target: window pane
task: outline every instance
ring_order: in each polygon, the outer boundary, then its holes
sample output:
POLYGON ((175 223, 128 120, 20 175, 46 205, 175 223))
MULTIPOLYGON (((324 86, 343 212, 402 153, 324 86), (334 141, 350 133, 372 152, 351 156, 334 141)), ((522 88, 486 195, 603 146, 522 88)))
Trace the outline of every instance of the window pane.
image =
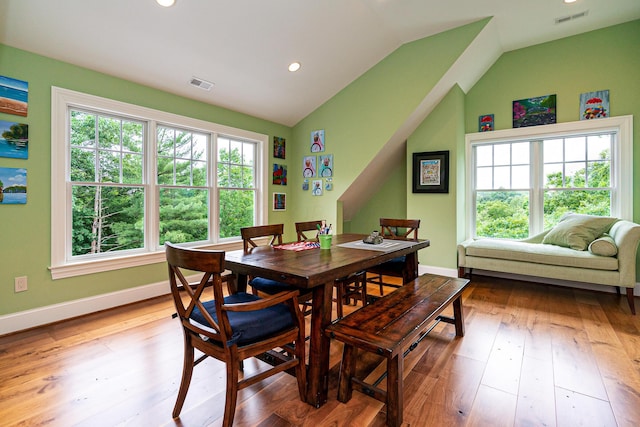
POLYGON ((160 189, 159 197, 160 201, 159 243, 162 245, 167 241, 179 243, 209 240, 208 239, 209 232, 208 227, 208 200, 209 194, 208 190, 202 189, 190 189, 186 188, 174 189, 165 189, 160 189))
POLYGON ((71 148, 71 181, 80 182, 94 182, 96 178, 95 175, 95 151, 92 149, 71 148))
POLYGON ((586 154, 586 142, 585 137, 578 137, 576 138, 569 138, 565 139, 565 161, 576 161, 585 160, 586 154))
POLYGON ((230 185, 230 178, 229 174, 230 172, 230 168, 228 164, 226 163, 218 163, 217 167, 218 173, 217 172, 218 180, 218 186, 221 187, 229 187, 230 185))
POLYGON ((498 167, 494 168, 494 189, 511 189, 511 182, 510 178, 511 174, 511 168, 508 166, 498 167))
POLYGON ((563 153, 563 140, 559 139, 552 140, 545 140, 543 145, 544 157, 544 163, 561 162, 564 160, 563 153))
POLYGON ((220 238, 236 237, 240 237, 240 228, 254 225, 255 197, 255 192, 252 190, 221 190, 219 194, 219 203, 220 209, 219 228, 220 238))
POLYGON ((193 134, 193 149, 192 158, 195 160, 206 160, 207 148, 207 139, 206 135, 197 134, 193 134))
POLYGON ((103 151, 99 151, 99 182, 105 182, 120 183, 120 152, 103 151))
POLYGON ((493 191, 491 192, 478 192, 476 196, 477 207, 476 224, 476 236, 481 237, 516 238, 526 238, 529 234, 529 192, 507 191, 493 191))
POLYGON ((521 189, 530 189, 530 178, 529 180, 530 168, 528 164, 523 166, 516 166, 512 167, 512 188, 521 189))
POLYGON ((174 138, 175 132, 173 129, 169 129, 165 127, 157 127, 157 149, 158 155, 162 156, 173 157, 174 155, 174 138))
POLYGON ((493 189, 493 183, 492 176, 493 168, 487 167, 478 168, 476 172, 476 188, 483 190, 489 189, 493 189))
POLYGON ((476 166, 489 166, 493 164, 493 145, 480 145, 475 147, 476 157, 476 166))
POLYGON ((242 166, 237 166, 234 165, 230 166, 230 180, 229 187, 242 188, 243 186, 242 173, 244 168, 240 167, 242 166))
POLYGON ((182 185, 187 186, 191 185, 191 162, 187 160, 176 159, 175 164, 175 185, 182 185))
POLYGON ((597 191, 581 190, 546 190, 544 193, 544 228, 547 229, 558 223, 560 219, 565 213, 570 212, 585 214, 607 216, 611 216, 610 205, 610 192, 601 190, 597 191))
POLYGON ((597 188, 610 187, 610 162, 606 161, 600 162, 591 162, 588 164, 587 177, 588 181, 587 186, 591 188, 597 188))
POLYGON ((207 186, 207 163, 202 161, 192 161, 193 185, 196 186, 207 186))
POLYGON ((96 116, 82 112, 76 111, 71 111, 70 142, 72 146, 95 147, 95 132, 96 116))
POLYGON ((175 147, 175 155, 177 158, 190 159, 191 157, 191 134, 187 132, 176 130, 175 147))
POLYGON ((511 150, 510 152, 511 144, 496 144, 494 147, 494 165, 507 165, 511 163, 511 150))
POLYGON ((73 185, 72 190, 72 255, 82 255, 138 249, 144 246, 143 228, 144 222, 144 189, 137 187, 83 186, 73 185))
POLYGON ((611 151, 611 135, 593 135, 587 137, 588 157, 589 161, 590 160, 610 159, 611 151))
POLYGON ((157 184, 171 185, 173 184, 174 170, 174 165, 173 158, 158 157, 157 162, 157 184))
POLYGON ((99 121, 98 123, 99 147, 103 149, 120 150, 121 148, 120 140, 121 132, 121 121, 116 119, 104 117, 99 117, 99 121))
POLYGON ((563 165, 555 163, 553 164, 544 164, 544 188, 560 188, 564 186, 563 175, 563 165))
POLYGON ((253 144, 248 143, 244 143, 246 144, 243 144, 243 164, 253 166, 254 164, 254 153, 253 144))
POLYGON ((585 177, 586 171, 584 162, 577 162, 573 163, 565 163, 565 187, 585 187, 585 177))
POLYGON ((134 154, 123 154, 123 165, 122 169, 123 173, 123 183, 128 184, 143 184, 143 159, 142 155, 134 154))
POLYGON ((529 164, 530 152, 530 142, 524 142, 522 143, 516 143, 512 144, 512 164, 529 164))
POLYGON ((143 149, 144 136, 143 127, 142 123, 123 121, 123 132, 122 136, 123 144, 123 150, 138 153, 142 153, 143 149))

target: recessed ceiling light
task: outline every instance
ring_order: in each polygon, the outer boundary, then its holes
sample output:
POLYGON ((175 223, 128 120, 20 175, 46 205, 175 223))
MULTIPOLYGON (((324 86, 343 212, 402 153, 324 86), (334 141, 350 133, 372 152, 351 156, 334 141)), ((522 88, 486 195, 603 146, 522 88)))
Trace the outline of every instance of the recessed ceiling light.
POLYGON ((565 4, 568 4, 576 2, 578 0, 563 0, 565 4))
POLYGON ((301 64, 298 62, 294 62, 289 65, 288 69, 290 72, 294 72, 298 71, 301 67, 301 64))
POLYGON ((175 0, 156 0, 156 2, 160 5, 164 7, 170 7, 174 5, 175 4, 175 0))

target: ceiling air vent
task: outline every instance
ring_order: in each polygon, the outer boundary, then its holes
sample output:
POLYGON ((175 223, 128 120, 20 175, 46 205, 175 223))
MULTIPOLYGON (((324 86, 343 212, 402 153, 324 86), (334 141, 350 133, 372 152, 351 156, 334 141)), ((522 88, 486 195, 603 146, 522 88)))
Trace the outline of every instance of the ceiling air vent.
POLYGON ((208 91, 213 87, 213 83, 194 77, 192 77, 189 82, 191 85, 207 91, 208 91))
POLYGON ((558 24, 564 23, 573 20, 584 17, 588 15, 588 10, 585 11, 572 15, 571 15, 558 18, 555 19, 555 23, 558 24))

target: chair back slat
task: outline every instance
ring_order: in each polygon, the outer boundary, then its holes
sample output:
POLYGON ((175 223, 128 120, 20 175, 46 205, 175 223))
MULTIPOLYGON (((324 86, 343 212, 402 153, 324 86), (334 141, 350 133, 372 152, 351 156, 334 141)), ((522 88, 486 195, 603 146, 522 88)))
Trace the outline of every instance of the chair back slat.
MULTIPOLYGON (((317 238, 319 228, 323 222, 322 220, 313 220, 315 221, 297 222, 295 224, 298 242, 307 241, 318 241, 318 236, 317 238), (311 231, 315 232, 315 236, 311 238, 304 234, 311 231)), ((310 237, 313 234, 309 233, 310 237)))
POLYGON ((284 224, 272 224, 268 225, 245 227, 241 228, 241 236, 243 240, 243 246, 245 252, 252 248, 259 246, 253 239, 260 237, 271 237, 269 244, 270 246, 282 244, 282 238, 284 230, 284 224))
POLYGON ((204 307, 202 299, 205 288, 213 286, 213 297, 216 301, 217 309, 220 313, 219 301, 223 301, 224 295, 222 287, 221 273, 225 271, 224 262, 225 251, 201 250, 182 248, 167 241, 165 248, 169 274, 170 287, 178 316, 185 328, 219 342, 226 342, 226 333, 204 307), (191 316, 196 306, 210 325, 201 327, 192 322, 191 316), (190 282, 185 275, 184 270, 188 270, 190 275, 194 272, 202 273, 200 279, 197 283, 190 282))
POLYGON ((420 219, 402 219, 380 218, 381 235, 386 239, 399 240, 418 240, 418 230, 420 226, 420 219))

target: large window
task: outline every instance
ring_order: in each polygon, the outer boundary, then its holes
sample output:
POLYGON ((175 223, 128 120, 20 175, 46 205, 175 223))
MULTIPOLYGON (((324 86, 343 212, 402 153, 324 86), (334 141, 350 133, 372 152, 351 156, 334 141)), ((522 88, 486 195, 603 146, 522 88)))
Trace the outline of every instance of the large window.
POLYGON ((57 278, 156 262, 163 257, 163 244, 167 241, 199 245, 223 244, 238 241, 241 227, 264 223, 266 213, 265 168, 267 136, 57 88, 52 89, 52 277, 57 278))
POLYGON ((615 118, 474 134, 467 135, 467 201, 470 208, 468 218, 468 236, 479 237, 524 238, 554 226, 565 213, 570 212, 632 219, 632 144, 631 140, 632 118, 628 116, 615 118))

